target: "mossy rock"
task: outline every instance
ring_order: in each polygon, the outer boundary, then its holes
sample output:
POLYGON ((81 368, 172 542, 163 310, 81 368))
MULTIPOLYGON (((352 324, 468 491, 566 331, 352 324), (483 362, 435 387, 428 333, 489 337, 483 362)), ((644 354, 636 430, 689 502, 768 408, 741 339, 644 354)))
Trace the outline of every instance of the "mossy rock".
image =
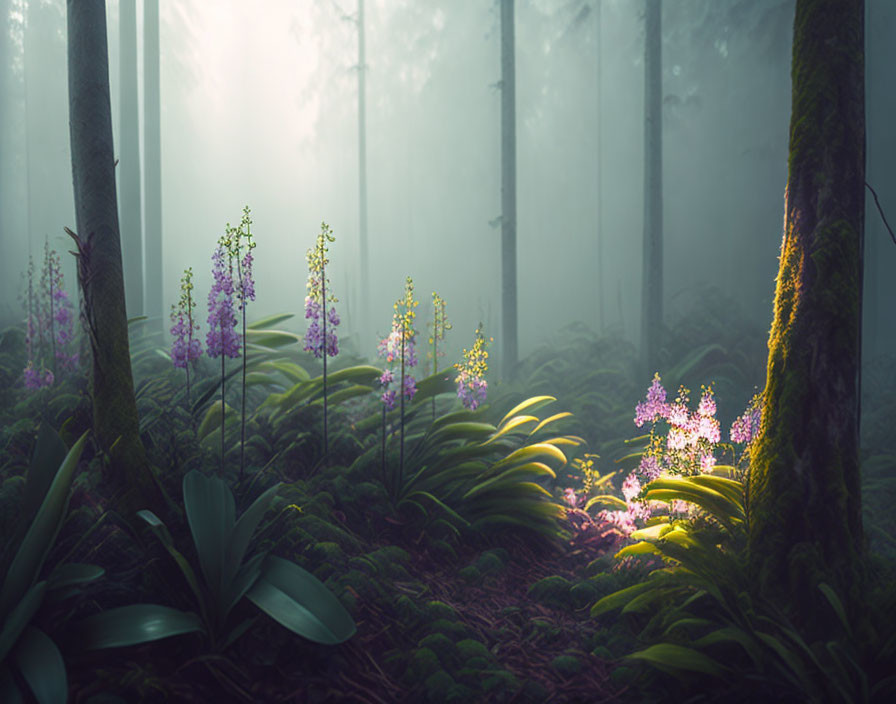
POLYGON ((481 578, 481 574, 475 565, 471 564, 459 570, 458 575, 468 582, 473 583, 479 582, 481 578))
POLYGON ((612 573, 599 573, 589 578, 587 581, 594 589, 598 597, 601 598, 622 588, 622 585, 617 575, 612 573))
POLYGON ((549 692, 538 680, 525 680, 518 696, 518 701, 534 704, 542 704, 549 701, 549 692))
POLYGON ((571 677, 579 673, 583 669, 584 665, 578 657, 572 655, 564 654, 554 658, 551 662, 551 667, 560 674, 566 677, 571 677))
POLYGON ((452 619, 458 616, 457 611, 451 606, 442 601, 432 600, 425 604, 427 616, 433 619, 452 619))
POLYGON ((458 651, 454 642, 442 633, 433 633, 421 639, 418 643, 418 648, 428 648, 437 654, 441 663, 446 666, 455 662, 458 651))
POLYGON ((465 660, 464 667, 459 671, 471 675, 477 675, 482 671, 490 669, 493 664, 490 657, 482 656, 474 656, 465 660))
POLYGON ((376 566, 376 574, 394 580, 412 580, 411 576, 402 564, 407 562, 410 556, 406 551, 396 546, 385 546, 368 553, 364 556, 369 562, 376 566))
POLYGON ((519 687, 519 681, 510 671, 503 670, 495 670, 482 673, 484 677, 481 681, 480 689, 484 692, 489 693, 493 692, 497 694, 503 692, 511 692, 516 691, 519 687))
POLYGON ((481 574, 487 574, 500 572, 505 567, 509 557, 508 552, 502 548, 496 548, 485 551, 479 555, 474 564, 481 574))
POLYGON ((591 582, 581 582, 572 586, 569 592, 570 599, 572 603, 577 609, 581 609, 591 605, 597 601, 602 596, 591 582))
POLYGON ((356 569, 350 569, 338 576, 338 582, 343 585, 351 587, 362 599, 374 600, 377 597, 385 597, 385 592, 379 583, 372 579, 366 574, 356 569))
POLYGON ((613 653, 607 647, 602 645, 598 645, 591 650, 591 654, 604 660, 610 661, 615 659, 613 653))
POLYGON ((424 685, 427 696, 427 701, 440 704, 444 703, 447 704, 453 702, 470 702, 472 697, 473 693, 470 689, 458 683, 446 672, 441 671, 433 674, 427 678, 424 685))
POLYGON ((437 557, 444 559, 457 560, 457 555, 455 549, 447 540, 441 539, 437 539, 429 541, 428 546, 429 550, 437 557))
POLYGON ((413 683, 418 682, 428 677, 434 673, 443 670, 437 656, 430 648, 419 648, 411 654, 404 676, 405 679, 413 683))
POLYGON ((637 672, 634 667, 620 666, 612 670, 610 674, 611 681, 621 684, 631 683, 636 676, 637 672))
POLYGON ((429 627, 430 631, 437 633, 441 633, 453 638, 463 638, 467 632, 467 628, 457 621, 441 618, 432 622, 429 627))
POLYGON ((488 649, 479 641, 472 639, 464 639, 456 643, 458 653, 462 662, 468 663, 471 658, 484 658, 488 661, 492 661, 492 655, 488 649))
POLYGON ((345 550, 358 550, 361 546, 359 541, 346 531, 316 515, 306 513, 303 511, 295 521, 295 525, 312 536, 318 541, 336 542, 345 550))
POLYGON ((530 586, 527 591, 528 596, 535 601, 547 606, 562 609, 567 609, 570 605, 570 591, 572 584, 562 576, 554 575, 542 579, 530 586))
POLYGON ((400 594, 394 601, 396 611, 401 622, 405 627, 414 628, 423 620, 423 611, 408 595, 400 594))
POLYGON ((585 570, 585 574, 590 577, 602 574, 608 574, 613 569, 617 562, 615 558, 608 554, 597 558, 588 563, 585 570))
POLYGON ((345 558, 344 552, 338 543, 329 541, 323 541, 313 545, 310 551, 310 557, 315 563, 342 564, 345 558))

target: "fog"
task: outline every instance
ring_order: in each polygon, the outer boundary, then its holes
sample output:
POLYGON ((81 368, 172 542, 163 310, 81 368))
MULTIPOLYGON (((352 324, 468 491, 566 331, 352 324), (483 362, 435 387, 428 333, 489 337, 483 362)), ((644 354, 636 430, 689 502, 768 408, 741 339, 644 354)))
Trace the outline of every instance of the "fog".
MULTIPOLYGON (((301 316, 307 273, 305 255, 325 220, 334 230, 329 277, 344 324, 340 334, 358 333, 361 351, 369 355, 389 325, 406 276, 412 276, 421 305, 417 327, 425 329, 433 290, 447 300, 451 351, 470 346, 477 322, 501 345, 501 211, 500 16, 494 0, 366 0, 366 125, 370 292, 361 291, 359 248, 358 31, 355 0, 232 2, 161 1, 161 147, 165 313, 178 298, 181 272, 193 266, 204 332, 204 298, 211 280, 211 255, 226 223, 238 223, 243 205, 251 206, 256 240, 256 301, 249 309, 250 319, 281 311, 299 312, 293 330, 305 330, 301 316)), ((632 0, 520 0, 516 9, 517 256, 520 357, 555 337, 572 320, 638 343, 643 229, 644 53, 643 3, 632 0)), ((665 0, 662 19, 664 292, 668 325, 687 312, 692 293, 711 285, 737 302, 763 336, 768 331, 780 243, 790 115, 790 57, 794 2, 790 0, 665 0)), ((40 258, 45 237, 56 250, 70 249, 61 227, 74 227, 68 133, 64 3, 7 1, 0 128, 0 210, 3 317, 18 322, 24 315, 18 300, 29 253, 40 258)), ((896 55, 896 2, 867 0, 867 175, 892 223, 896 220, 896 141, 891 128, 896 105, 892 84, 896 55)), ((896 251, 869 196, 866 217, 865 357, 890 350, 893 343, 896 251)), ((107 2, 112 110, 116 141, 119 133, 119 3, 107 2)), ((138 70, 142 120, 143 2, 137 2, 138 70)), ((67 285, 74 292, 73 258, 64 257, 67 285)))

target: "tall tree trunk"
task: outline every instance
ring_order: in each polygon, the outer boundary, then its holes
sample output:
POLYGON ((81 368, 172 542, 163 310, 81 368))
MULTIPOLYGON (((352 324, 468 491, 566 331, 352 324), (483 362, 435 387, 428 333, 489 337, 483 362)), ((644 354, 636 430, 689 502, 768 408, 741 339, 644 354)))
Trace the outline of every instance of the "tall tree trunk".
POLYGON ((603 202, 602 198, 604 169, 603 160, 603 118, 602 41, 601 0, 596 1, 596 29, 597 45, 596 49, 597 67, 596 73, 597 85, 597 146, 596 153, 597 181, 597 278, 598 310, 599 314, 598 325, 598 332, 603 334, 606 324, 605 269, 604 258, 604 223, 603 202))
POLYGON ((512 376, 518 359, 517 274, 516 239, 516 156, 514 10, 514 0, 501 0, 501 142, 502 176, 502 334, 501 346, 503 351, 501 375, 507 380, 512 376))
POLYGON ((832 612, 816 587, 821 580, 830 583, 840 594, 853 618, 860 613, 863 537, 860 506, 859 421, 863 257, 865 135, 863 47, 863 0, 797 0, 792 59, 792 109, 788 179, 784 226, 760 432, 751 449, 749 562, 751 573, 762 594, 789 603, 797 622, 816 634, 823 634, 832 612))
POLYGON ((164 318, 163 295, 162 224, 160 121, 160 61, 159 0, 144 0, 144 145, 145 235, 146 315, 164 318))
POLYGON ((358 331, 362 345, 366 345, 370 332, 367 328, 369 316, 370 280, 367 210, 367 165, 366 142, 366 62, 364 0, 358 0, 358 139, 359 161, 359 246, 360 268, 360 289, 358 299, 360 324, 358 331))
POLYGON ((119 506, 129 518, 130 512, 142 508, 162 509, 161 495, 150 471, 140 437, 130 360, 114 170, 113 146, 109 90, 105 0, 67 0, 69 114, 73 180, 77 228, 78 276, 83 296, 83 313, 90 338, 92 356, 91 393, 93 404, 93 432, 99 447, 109 458, 110 480, 119 490, 119 506))
POLYGON ((641 372, 645 379, 657 371, 658 356, 662 343, 663 309, 663 241, 662 162, 662 78, 661 11, 660 0, 645 0, 645 97, 644 101, 645 119, 644 146, 644 207, 641 335, 641 372))
POLYGON ((120 202, 121 229, 124 259, 124 274, 127 315, 133 317, 144 314, 141 196, 140 173, 138 94, 137 75, 136 0, 123 0, 119 3, 120 21, 120 155, 119 174, 121 191, 120 202))

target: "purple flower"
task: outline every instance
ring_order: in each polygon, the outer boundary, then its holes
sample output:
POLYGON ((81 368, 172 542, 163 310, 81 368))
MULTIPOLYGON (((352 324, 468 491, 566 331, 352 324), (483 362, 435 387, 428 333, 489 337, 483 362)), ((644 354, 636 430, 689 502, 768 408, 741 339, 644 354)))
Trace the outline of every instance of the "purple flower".
POLYGON ((385 406, 387 410, 391 411, 395 408, 396 402, 396 390, 393 389, 382 392, 381 399, 385 406))
POLYGON ((235 330, 236 322, 233 300, 234 287, 232 267, 224 265, 224 246, 219 244, 212 258, 213 264, 213 284, 208 297, 208 308, 209 312, 208 323, 209 330, 206 335, 206 343, 208 356, 214 358, 223 354, 231 358, 240 357, 241 340, 235 330))
POLYGON ((416 392, 416 385, 415 378, 410 375, 406 375, 404 379, 404 394, 408 400, 412 400, 416 392))
POLYGON ((641 490, 641 484, 634 472, 631 472, 622 483, 622 493, 627 502, 631 502, 636 497, 637 497, 641 490))
POLYGON ((657 372, 654 376, 653 381, 647 393, 646 401, 637 404, 636 409, 636 415, 634 421, 638 428, 647 422, 654 422, 659 418, 666 417, 669 412, 669 407, 665 402, 666 396, 666 392, 661 383, 660 375, 657 372))
POLYGON ((391 370, 385 369, 382 374, 379 378, 379 383, 384 387, 389 385, 394 380, 394 376, 391 370))
POLYGON ((645 483, 653 480, 660 476, 662 468, 659 462, 655 456, 650 454, 644 454, 641 459, 638 470, 645 481, 645 483))
POLYGON ((758 397, 755 397, 744 413, 733 422, 730 431, 730 440, 734 442, 749 444, 756 436, 759 430, 761 419, 761 410, 758 397))

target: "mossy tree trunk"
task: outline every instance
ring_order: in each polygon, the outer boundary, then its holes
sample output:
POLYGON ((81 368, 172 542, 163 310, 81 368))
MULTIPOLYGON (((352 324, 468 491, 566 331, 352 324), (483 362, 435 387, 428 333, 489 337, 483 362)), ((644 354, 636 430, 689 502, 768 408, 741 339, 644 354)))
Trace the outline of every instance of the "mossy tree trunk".
POLYGON ((500 11, 501 43, 501 151, 502 213, 501 217, 502 235, 501 255, 502 319, 502 358, 501 375, 506 381, 514 374, 518 357, 517 245, 516 168, 515 63, 515 37, 514 0, 501 0, 500 11))
POLYGON ((811 633, 822 634, 833 613, 816 586, 823 580, 836 589, 854 618, 860 613, 863 540, 860 506, 859 417, 865 142, 864 95, 864 0, 796 0, 792 66, 792 110, 788 180, 783 238, 769 351, 761 430, 751 449, 749 564, 759 592, 784 604, 797 622, 811 633))
POLYGON ((73 235, 78 247, 78 277, 83 296, 83 311, 92 354, 91 393, 93 405, 93 432, 98 445, 109 457, 109 477, 118 493, 118 507, 128 519, 139 508, 162 509, 161 493, 152 476, 140 437, 130 359, 115 181, 109 88, 105 5, 104 0, 67 0, 70 133, 77 234, 73 235))

